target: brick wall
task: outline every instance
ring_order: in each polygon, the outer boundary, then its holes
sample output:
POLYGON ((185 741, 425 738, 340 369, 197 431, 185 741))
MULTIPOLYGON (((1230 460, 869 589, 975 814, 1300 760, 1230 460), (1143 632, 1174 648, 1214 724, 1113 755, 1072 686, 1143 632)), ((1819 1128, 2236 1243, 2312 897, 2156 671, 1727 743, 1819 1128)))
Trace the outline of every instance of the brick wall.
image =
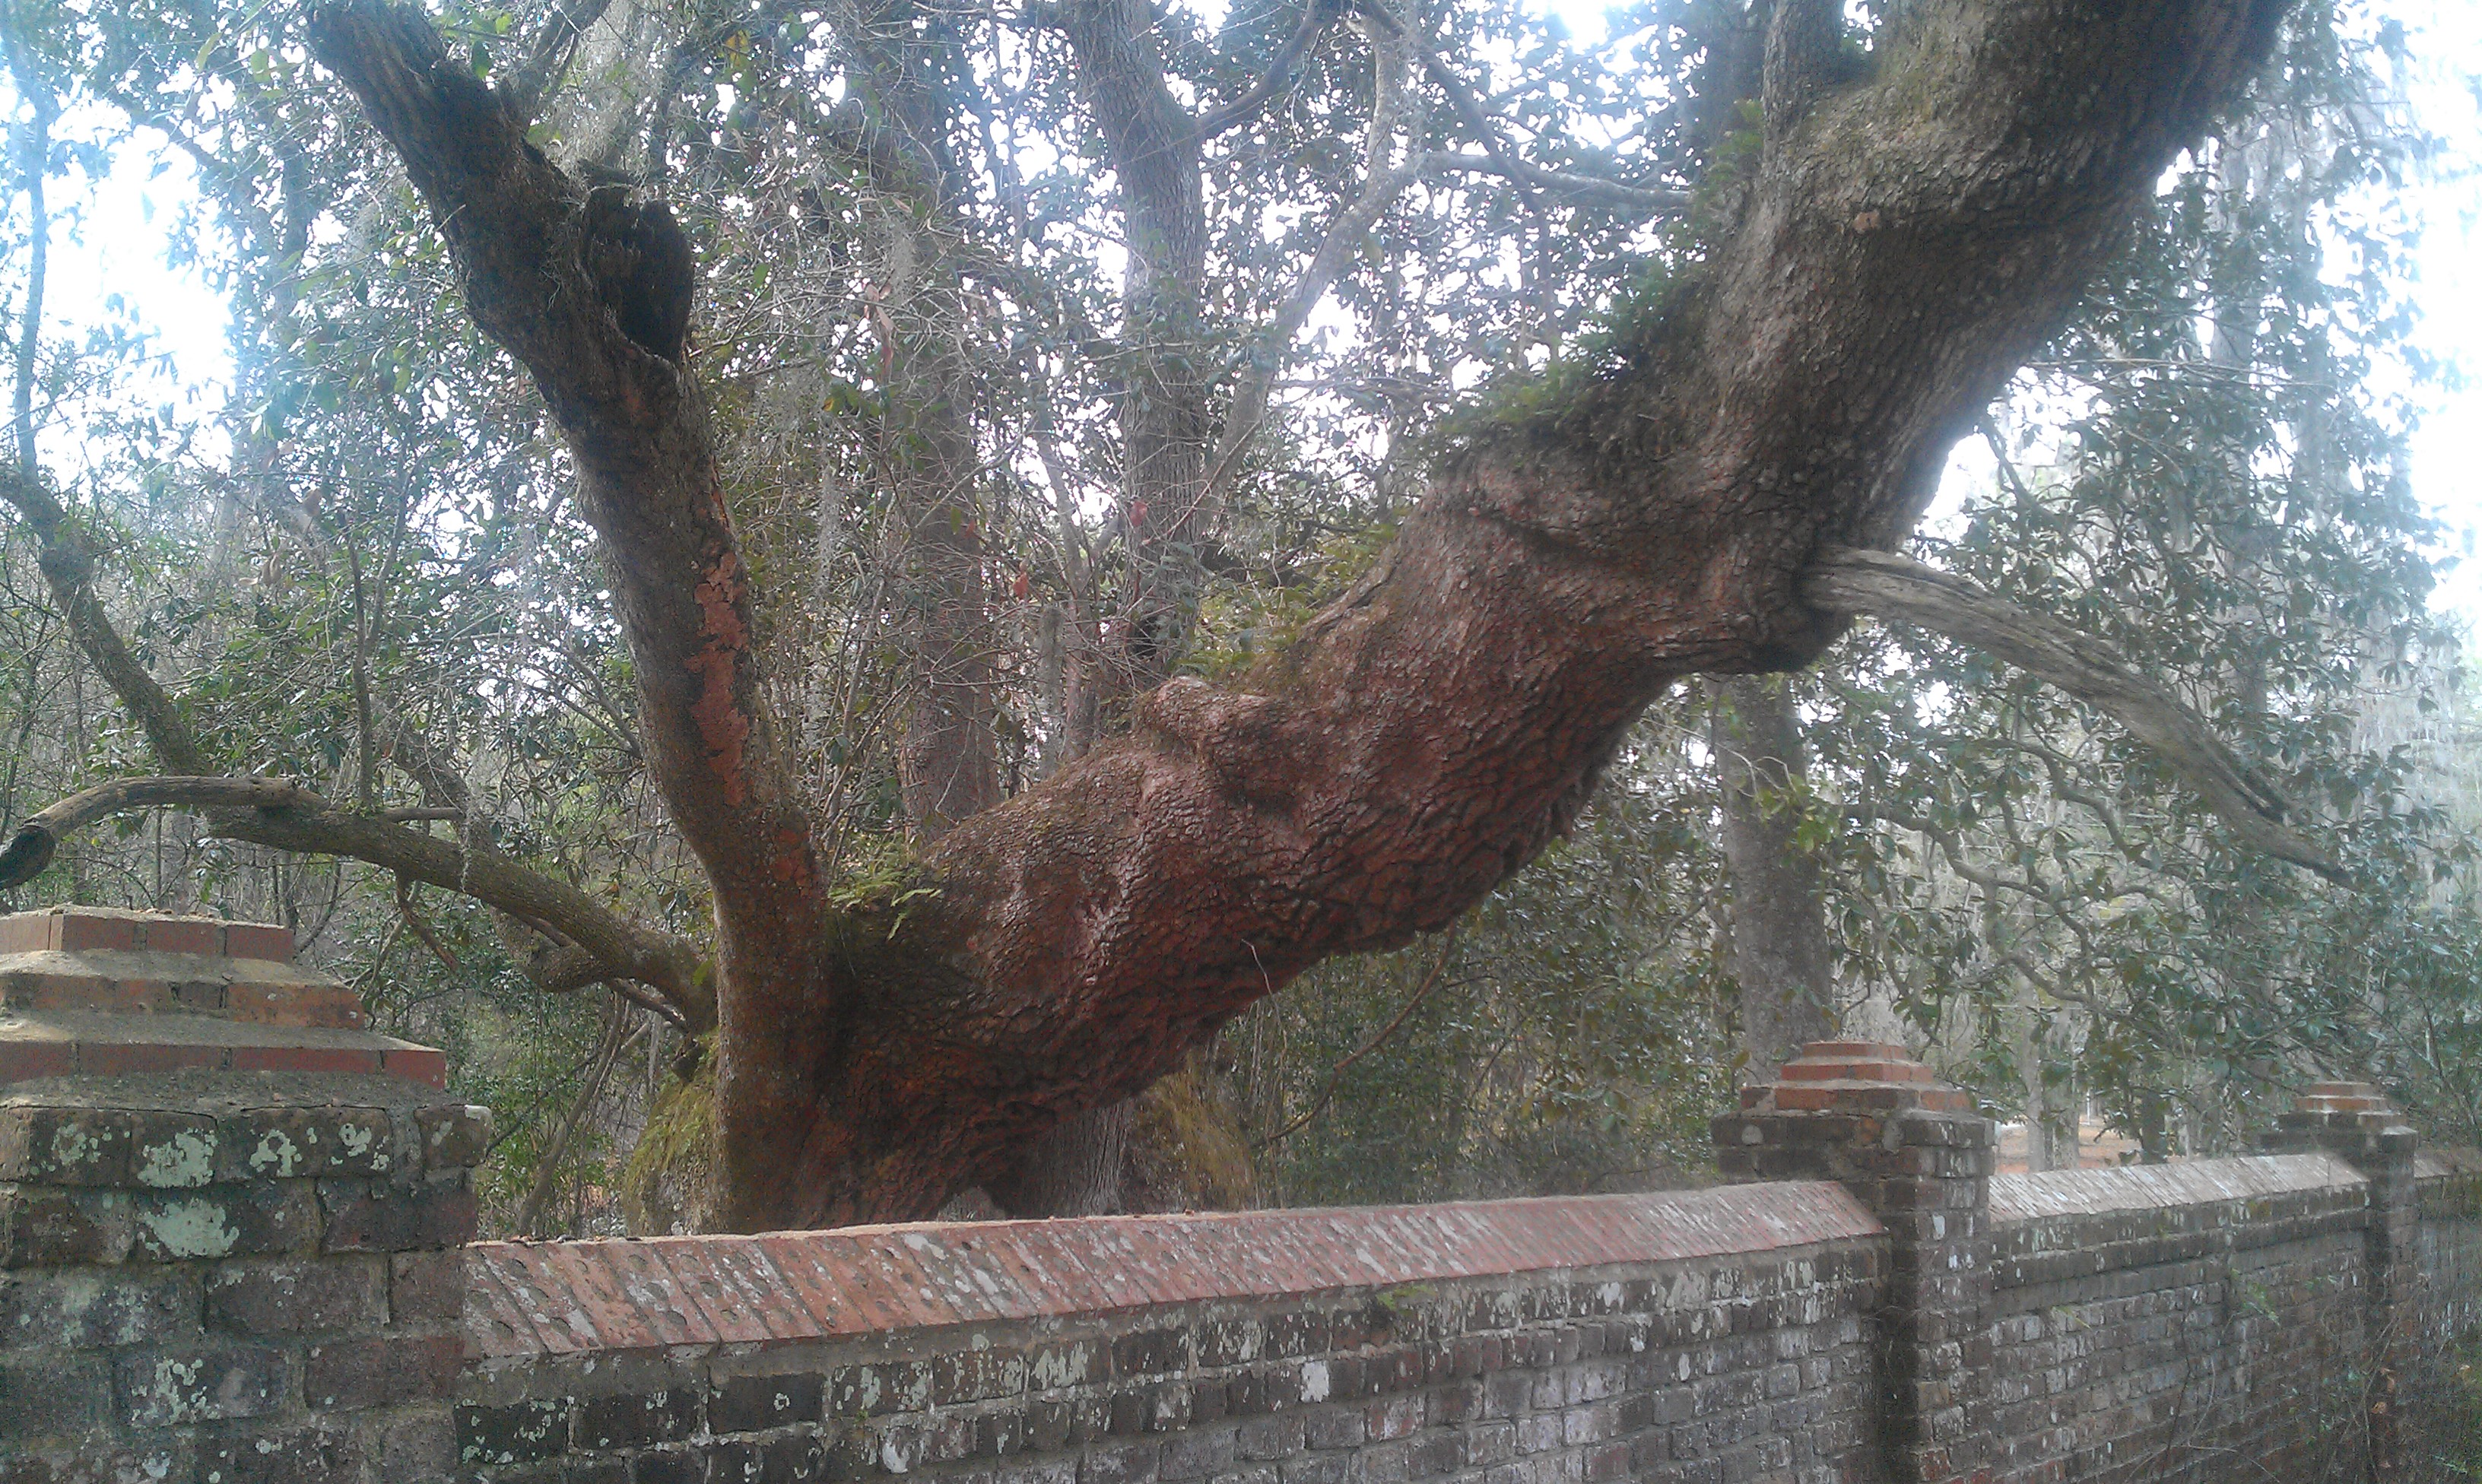
POLYGON ((2416 1188, 2420 1218, 2418 1261, 2422 1299, 2420 1331, 2425 1341, 2457 1341, 2482 1330, 2482 1152, 2468 1150, 2423 1151, 2416 1156, 2416 1188))
POLYGON ((1994 1424, 2003 1477, 2030 1481, 2130 1478, 2217 1480, 2232 1478, 2235 1457, 2249 1459, 2283 1478, 2309 1478, 2334 1422, 2359 1410, 2350 1389, 2366 1347, 2364 1261, 2368 1182, 2336 1156, 2314 1154, 1994 1177, 1992 1191, 1997 1294, 1994 1353, 1994 1424))
POLYGON ((847 1480, 911 1474, 985 1484, 1387 1484, 1433 1478, 1505 1484, 1778 1478, 1822 1484, 1872 1476, 1868 1325, 1884 1278, 1877 1223, 1838 1185, 1788 1184, 1730 1190, 1371 1210, 908 1227, 768 1237, 476 1246, 472 1358, 457 1414, 459 1457, 486 1480, 847 1480))
POLYGON ((475 1221, 468 1173, 488 1138, 488 1117, 407 1079, 311 1073, 188 1074, 22 1081, 0 1100, 0 1480, 8 1484, 245 1484, 249 1481, 443 1477, 451 1471, 449 1404, 462 1361, 467 1281, 462 1252, 475 1221))
POLYGON ((1990 1123, 1896 1047, 1819 1042, 1714 1124, 1730 1187, 1676 1193, 1383 1209, 923 1226, 647 1241, 474 1244, 470 1168, 488 1142, 488 1115, 445 1097, 421 1048, 354 1045, 353 1071, 317 1070, 358 1030, 350 993, 303 971, 283 996, 217 994, 216 984, 275 983, 276 932, 72 913, 0 922, 0 1484, 374 1484, 456 1478, 485 1484, 836 1484, 921 1474, 946 1484, 1917 1484, 2402 1476, 2395 1372, 2482 1324, 2482 1155, 2425 1152, 2374 1090, 2322 1083, 2283 1123, 2276 1155, 2156 1167, 1993 1177, 1990 1123), (85 1075, 86 1048, 169 1048, 176 1069, 85 1075))

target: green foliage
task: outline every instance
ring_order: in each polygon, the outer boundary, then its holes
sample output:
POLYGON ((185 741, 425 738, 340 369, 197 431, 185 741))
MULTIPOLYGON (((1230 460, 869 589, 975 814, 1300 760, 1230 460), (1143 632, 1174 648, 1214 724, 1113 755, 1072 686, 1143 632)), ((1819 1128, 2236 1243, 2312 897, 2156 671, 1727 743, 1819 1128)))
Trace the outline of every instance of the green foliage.
POLYGON ((1706 1120, 1729 1095, 1730 1028, 1708 902, 1720 886, 1721 863, 1704 835, 1702 801, 1680 790, 1678 736, 1650 727, 1619 762, 1577 829, 1460 923, 1456 940, 1320 966, 1225 1034, 1218 1045, 1233 1067, 1254 1139, 1262 1141, 1318 1106, 1302 1130, 1259 1154, 1261 1181, 1280 1203, 1355 1203, 1656 1187, 1712 1178, 1706 1120), (1373 1041, 1436 972, 1436 982, 1397 1029, 1335 1075, 1333 1069, 1373 1041))

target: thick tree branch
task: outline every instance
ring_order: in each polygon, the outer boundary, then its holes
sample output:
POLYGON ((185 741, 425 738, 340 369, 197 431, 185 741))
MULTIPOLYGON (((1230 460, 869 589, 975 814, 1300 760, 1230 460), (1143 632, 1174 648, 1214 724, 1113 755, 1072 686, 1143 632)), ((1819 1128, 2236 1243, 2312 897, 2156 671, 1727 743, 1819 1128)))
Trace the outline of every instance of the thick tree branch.
POLYGON ((2234 834, 2251 846, 2342 883, 2350 880, 2336 860, 2282 824, 2284 801, 2273 788, 2216 737, 2207 720, 2165 689, 2140 674, 2111 648, 2058 622, 2009 604, 1963 579, 1895 554, 1829 548, 1803 583, 1808 600, 1834 612, 1865 613, 1911 622, 2005 661, 2114 717, 2190 783, 2234 834))
POLYGON ((187 716, 121 639, 92 587, 94 560, 90 542, 75 528, 66 510, 41 482, 0 464, 0 497, 18 509, 38 542, 38 563, 66 621, 73 640, 141 726, 161 765, 177 772, 206 774, 212 769, 187 716))
POLYGON ((748 577, 726 509, 704 402, 684 367, 696 270, 686 239, 664 205, 632 201, 618 188, 584 189, 525 142, 525 121, 450 56, 421 13, 366 0, 320 6, 308 26, 312 53, 356 93, 431 207, 450 248, 472 318, 532 371, 580 472, 580 508, 600 537, 619 616, 631 643, 648 761, 678 827, 714 886, 722 971, 736 992, 720 1000, 726 1138, 743 1130, 762 1144, 808 1117, 814 1101, 802 1072, 844 1006, 832 962, 819 951, 831 920, 810 831, 764 709, 748 577))
POLYGON ((26 818, 0 854, 0 890, 8 890, 34 878, 48 867, 61 838, 93 820, 120 813, 169 805, 204 808, 284 809, 305 806, 324 809, 327 801, 309 790, 279 780, 209 777, 153 777, 115 780, 81 792, 26 818))
POLYGON ((45 869, 62 838, 95 820, 137 810, 172 807, 202 811, 210 835, 305 853, 344 856, 395 872, 400 877, 458 893, 547 928, 575 946, 567 982, 545 986, 559 990, 609 979, 630 979, 650 987, 692 1028, 701 1029, 715 1021, 714 991, 700 973, 696 952, 686 942, 648 931, 603 908, 587 895, 486 848, 470 849, 375 817, 339 810, 321 795, 297 784, 271 779, 166 776, 116 779, 62 800, 24 820, 0 855, 0 891, 24 883, 45 869))

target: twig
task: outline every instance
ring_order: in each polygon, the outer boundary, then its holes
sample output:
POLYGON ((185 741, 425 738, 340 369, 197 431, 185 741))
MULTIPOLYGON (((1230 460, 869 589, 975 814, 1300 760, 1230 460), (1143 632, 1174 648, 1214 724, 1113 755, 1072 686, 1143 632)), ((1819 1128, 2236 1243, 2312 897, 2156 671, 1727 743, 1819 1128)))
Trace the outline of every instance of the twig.
POLYGON ((462 962, 437 937, 432 928, 416 910, 412 898, 413 881, 408 876, 400 872, 395 878, 395 898, 406 926, 418 938, 452 974, 462 974, 462 962))
POLYGON ((536 1180, 521 1204, 513 1225, 523 1236, 537 1236, 542 1209, 575 1136, 598 1097, 626 1037, 630 1017, 618 1000, 611 1005, 604 1035, 593 1065, 576 1100, 568 1110, 549 1148, 539 1162, 536 1180))
POLYGON ((1274 1133, 1253 1144, 1253 1151, 1273 1146, 1299 1131, 1322 1111, 1332 1099, 1347 1070, 1388 1039, 1434 990, 1452 953, 1459 926, 1451 924, 1442 939, 1439 955, 1419 986, 1386 1026, 1334 1066, 1327 1082, 1308 1107, 1274 1133))

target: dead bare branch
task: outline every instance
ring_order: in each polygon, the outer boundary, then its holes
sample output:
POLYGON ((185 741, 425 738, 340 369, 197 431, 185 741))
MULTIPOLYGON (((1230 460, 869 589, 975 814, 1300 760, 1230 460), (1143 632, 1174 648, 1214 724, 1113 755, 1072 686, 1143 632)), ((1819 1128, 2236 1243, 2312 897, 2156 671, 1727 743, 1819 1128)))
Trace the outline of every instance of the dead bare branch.
POLYGON ((2056 621, 2009 604, 1963 579, 1891 553, 1834 547, 1820 554, 1804 580, 1804 598, 1829 612, 1870 614, 1911 622, 2005 661, 2114 717, 2191 784, 2231 830, 2250 846, 2342 884, 2351 884, 2342 867, 2319 847, 2282 824, 2285 803, 2276 790, 2220 741, 2205 718, 2163 687, 2142 675, 2110 646, 2056 621))

